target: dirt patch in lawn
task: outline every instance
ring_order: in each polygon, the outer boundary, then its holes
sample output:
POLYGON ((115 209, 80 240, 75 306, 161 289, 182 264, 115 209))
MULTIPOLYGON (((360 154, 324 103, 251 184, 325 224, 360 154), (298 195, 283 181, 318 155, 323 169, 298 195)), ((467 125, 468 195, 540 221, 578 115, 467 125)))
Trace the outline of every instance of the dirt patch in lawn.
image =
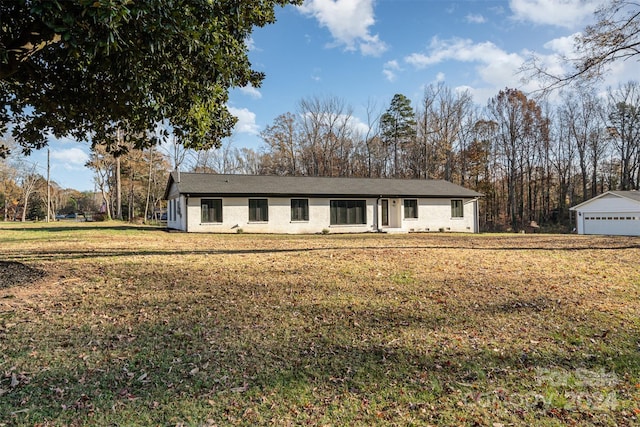
POLYGON ((14 261, 0 261, 0 289, 30 284, 41 279, 46 275, 43 271, 30 267, 22 263, 14 261))

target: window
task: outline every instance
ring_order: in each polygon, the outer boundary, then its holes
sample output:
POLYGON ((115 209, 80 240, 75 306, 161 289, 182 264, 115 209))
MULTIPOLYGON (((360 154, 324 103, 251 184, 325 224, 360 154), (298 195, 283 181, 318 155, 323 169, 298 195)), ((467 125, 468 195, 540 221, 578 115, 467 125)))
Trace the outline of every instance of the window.
POLYGON ((366 200, 330 200, 330 225, 343 225, 366 224, 366 200))
POLYGON ((382 226, 389 226, 389 203, 388 199, 384 199, 380 202, 382 202, 382 226))
POLYGON ((201 199, 201 223, 222 223, 222 199, 201 199))
POLYGON ((268 199, 249 199, 249 222, 268 222, 268 199))
POLYGON ((405 219, 418 218, 418 203, 417 199, 405 199, 404 202, 404 217, 405 219))
POLYGON ((451 217, 454 218, 461 218, 464 216, 463 213, 463 201, 461 200, 451 200, 451 217))
POLYGON ((309 206, 308 199, 291 199, 291 221, 309 221, 309 206))

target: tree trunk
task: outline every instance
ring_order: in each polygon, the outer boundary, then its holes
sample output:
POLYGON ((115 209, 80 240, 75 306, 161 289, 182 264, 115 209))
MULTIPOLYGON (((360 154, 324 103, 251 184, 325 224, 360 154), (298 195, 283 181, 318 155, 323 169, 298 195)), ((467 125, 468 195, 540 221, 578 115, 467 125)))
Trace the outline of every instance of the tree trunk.
POLYGON ((123 220, 122 211, 122 196, 121 179, 120 158, 119 156, 115 158, 116 164, 115 181, 116 179, 116 219, 123 220))
POLYGON ((151 147, 149 153, 150 151, 149 158, 149 164, 148 177, 147 190, 145 206, 144 215, 144 223, 147 223, 149 205, 150 201, 151 186, 152 178, 153 155, 153 147, 151 147))

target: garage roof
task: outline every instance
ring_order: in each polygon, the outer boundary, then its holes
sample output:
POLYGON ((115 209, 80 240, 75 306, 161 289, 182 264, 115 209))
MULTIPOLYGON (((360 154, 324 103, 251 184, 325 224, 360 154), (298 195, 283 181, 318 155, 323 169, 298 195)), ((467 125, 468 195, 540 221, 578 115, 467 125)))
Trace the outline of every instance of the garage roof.
POLYGON ((581 203, 575 206, 570 208, 570 210, 577 210, 581 207, 590 203, 600 198, 604 197, 608 195, 613 195, 631 200, 640 203, 640 192, 636 190, 632 190, 628 191, 608 191, 602 194, 581 203))
POLYGON ((172 184, 176 183, 179 193, 191 195, 264 196, 375 197, 419 197, 426 198, 447 197, 474 198, 482 196, 482 194, 444 180, 395 179, 374 178, 295 177, 285 176, 238 175, 223 174, 172 172, 169 178, 165 193, 165 199, 168 197, 172 184))

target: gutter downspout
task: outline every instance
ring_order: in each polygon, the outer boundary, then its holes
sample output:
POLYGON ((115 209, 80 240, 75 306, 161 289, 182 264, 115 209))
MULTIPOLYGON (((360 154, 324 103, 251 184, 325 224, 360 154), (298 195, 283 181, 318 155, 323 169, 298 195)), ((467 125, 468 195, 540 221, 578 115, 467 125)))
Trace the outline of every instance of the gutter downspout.
POLYGON ((185 232, 189 232, 188 225, 188 207, 189 195, 185 195, 185 204, 184 215, 185 215, 184 219, 185 223, 185 232))
POLYGON ((474 217, 475 215, 474 224, 474 233, 478 233, 480 232, 479 227, 479 198, 476 197, 474 200, 474 208, 475 212, 474 217))

